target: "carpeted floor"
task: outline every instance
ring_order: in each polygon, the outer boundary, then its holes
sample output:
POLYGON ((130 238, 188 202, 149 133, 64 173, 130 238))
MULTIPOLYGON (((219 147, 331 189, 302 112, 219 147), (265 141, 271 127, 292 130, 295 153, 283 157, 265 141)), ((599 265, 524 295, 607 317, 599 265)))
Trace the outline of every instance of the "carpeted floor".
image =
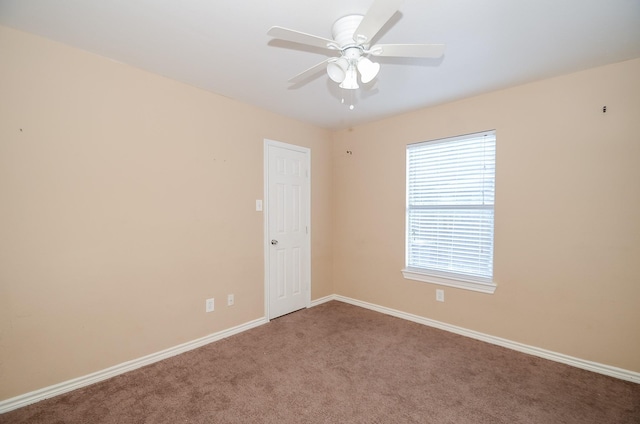
POLYGON ((515 423, 640 424, 640 385, 592 373, 339 302, 334 301, 279 318, 259 327, 192 351, 85 388, 0 415, 0 424, 79 423, 87 424, 116 423, 393 423, 482 424, 515 423))

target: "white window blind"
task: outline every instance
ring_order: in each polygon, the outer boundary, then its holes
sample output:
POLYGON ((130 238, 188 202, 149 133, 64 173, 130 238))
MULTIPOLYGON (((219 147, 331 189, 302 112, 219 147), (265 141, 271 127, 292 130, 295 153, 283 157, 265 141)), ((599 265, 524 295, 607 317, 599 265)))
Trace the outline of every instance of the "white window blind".
POLYGON ((493 239, 495 183, 495 131, 474 134, 409 145, 407 149, 407 239, 406 264, 409 271, 422 271, 447 278, 491 283, 493 276, 493 239))

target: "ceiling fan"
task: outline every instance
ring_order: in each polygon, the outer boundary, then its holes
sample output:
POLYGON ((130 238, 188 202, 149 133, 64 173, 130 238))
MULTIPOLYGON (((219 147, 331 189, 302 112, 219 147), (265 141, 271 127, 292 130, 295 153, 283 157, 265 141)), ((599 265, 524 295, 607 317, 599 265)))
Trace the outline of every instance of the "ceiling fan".
POLYGON ((271 27, 267 34, 275 38, 300 44, 327 49, 327 54, 340 55, 331 57, 289 79, 290 83, 297 83, 318 72, 326 66, 326 70, 330 79, 339 84, 341 88, 351 90, 358 89, 358 74, 362 83, 367 84, 376 77, 380 69, 380 64, 372 62, 369 57, 398 57, 421 58, 437 58, 443 55, 445 47, 443 44, 377 44, 370 46, 371 41, 392 16, 397 12, 403 0, 375 0, 365 15, 348 15, 340 18, 333 24, 332 31, 333 40, 278 26, 271 27))

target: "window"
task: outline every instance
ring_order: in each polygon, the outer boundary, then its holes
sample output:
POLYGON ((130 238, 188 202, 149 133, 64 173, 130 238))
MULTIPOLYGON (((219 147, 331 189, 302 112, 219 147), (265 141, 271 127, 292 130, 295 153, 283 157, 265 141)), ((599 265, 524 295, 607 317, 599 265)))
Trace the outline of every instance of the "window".
POLYGON ((406 265, 402 272, 405 278, 489 293, 495 292, 496 285, 493 281, 493 244, 495 177, 495 130, 474 134, 408 145, 407 150, 406 265))

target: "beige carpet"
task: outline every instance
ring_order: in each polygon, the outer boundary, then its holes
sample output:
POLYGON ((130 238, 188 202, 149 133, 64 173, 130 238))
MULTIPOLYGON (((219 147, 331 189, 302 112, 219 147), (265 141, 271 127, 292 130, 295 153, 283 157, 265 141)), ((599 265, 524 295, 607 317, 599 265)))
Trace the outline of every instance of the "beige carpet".
POLYGON ((423 423, 454 424, 513 423, 640 424, 640 385, 592 373, 339 302, 331 302, 285 316, 260 327, 181 355, 76 391, 1 415, 0 423, 155 423, 423 423))

